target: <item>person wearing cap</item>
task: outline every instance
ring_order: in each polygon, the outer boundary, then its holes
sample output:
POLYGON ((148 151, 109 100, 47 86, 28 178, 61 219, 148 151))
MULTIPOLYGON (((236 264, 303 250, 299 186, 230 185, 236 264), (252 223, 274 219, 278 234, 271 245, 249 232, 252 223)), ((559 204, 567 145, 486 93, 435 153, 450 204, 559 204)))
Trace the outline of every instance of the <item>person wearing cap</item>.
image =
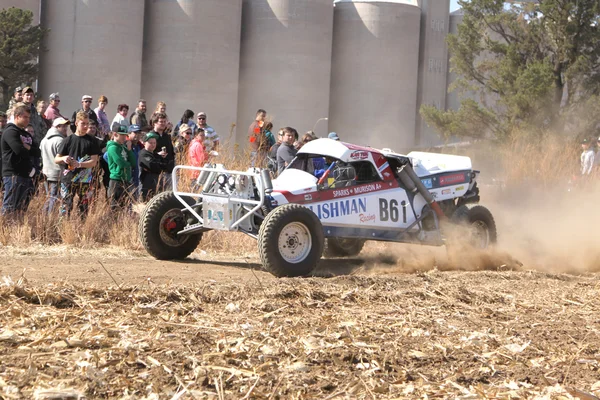
POLYGON ((18 103, 23 102, 22 87, 18 86, 20 87, 16 87, 13 96, 9 102, 8 110, 15 108, 13 107, 18 103))
POLYGON ((331 132, 328 134, 328 138, 332 140, 339 141, 340 139, 337 133, 335 132, 331 132))
POLYGON ((60 146, 67 135, 70 122, 62 117, 58 117, 53 121, 52 126, 42 141, 40 147, 42 158, 42 171, 45 177, 44 184, 47 196, 47 199, 43 207, 44 212, 49 214, 53 211, 55 203, 59 198, 60 175, 61 169, 59 165, 54 161, 58 153, 60 146))
POLYGON ((205 140, 204 145, 207 152, 214 151, 218 151, 218 147, 220 139, 219 136, 213 127, 207 124, 207 116, 205 112, 201 112, 197 114, 197 127, 203 129, 205 134, 205 140))
POLYGON ((108 163, 110 174, 110 179, 108 193, 111 210, 114 212, 128 208, 131 203, 131 196, 129 192, 132 180, 132 170, 136 163, 135 157, 131 149, 132 143, 128 139, 128 130, 125 126, 120 126, 117 131, 118 135, 115 139, 107 143, 107 149, 108 163))
POLYGON ((119 127, 122 126, 127 130, 130 124, 127 118, 129 107, 127 104, 119 104, 117 108, 117 113, 113 119, 111 123, 111 132, 118 132, 119 127))
POLYGON ((188 124, 184 124, 180 126, 176 142, 174 145, 174 152, 182 157, 179 161, 185 162, 186 154, 188 148, 193 136, 192 129, 188 124))
MULTIPOLYGON (((22 95, 23 93, 23 102, 30 107, 30 123, 33 127, 34 131, 34 140, 38 146, 45 135, 48 129, 46 124, 38 112, 34 102, 35 95, 34 91, 32 87, 26 86, 28 87, 23 88, 22 95)), ((40 160, 36 160, 36 165, 39 165, 40 160)))
POLYGON ((91 105, 93 98, 89 95, 84 95, 81 100, 82 108, 73 112, 71 119, 71 130, 74 134, 77 128, 76 121, 76 117, 79 112, 83 112, 87 114, 89 119, 95 121, 96 125, 100 124, 99 123, 97 116, 93 109, 92 110, 91 105))
POLYGON ((49 97, 49 105, 44 114, 44 117, 48 120, 52 122, 56 119, 60 117, 66 119, 60 112, 59 108, 60 102, 60 97, 58 92, 52 93, 49 97))
POLYGON ((147 103, 145 99, 140 99, 134 113, 131 115, 129 120, 131 125, 135 125, 139 126, 143 130, 150 130, 150 128, 146 114, 147 107, 146 103, 147 103))
POLYGON ((93 169, 97 164, 101 149, 97 140, 87 134, 90 118, 89 112, 82 110, 75 115, 75 121, 76 129, 74 133, 64 139, 59 148, 58 153, 55 158, 55 162, 61 166, 60 190, 62 199, 61 214, 70 214, 73 208, 74 196, 78 195, 78 209, 82 217, 86 216, 88 211, 91 194, 90 187, 93 177, 93 169))
POLYGON ((173 161, 168 161, 166 153, 161 152, 157 153, 157 141, 161 138, 156 132, 149 132, 144 139, 144 147, 139 154, 139 162, 140 174, 142 201, 146 202, 157 193, 161 174, 167 173, 168 171, 173 169, 173 161))
POLYGON ((139 178, 139 163, 138 163, 140 151, 144 148, 144 144, 141 141, 141 127, 135 124, 131 124, 128 129, 129 135, 128 139, 131 143, 131 149, 135 157, 135 164, 132 171, 132 193, 135 200, 138 199, 140 179, 139 178))
POLYGON ((110 131, 110 124, 106 113, 105 108, 108 103, 107 96, 101 95, 98 100, 98 107, 94 109, 98 119, 98 129, 100 133, 101 133, 103 137, 107 135, 110 131))
POLYGON ((593 169, 594 161, 594 156, 595 158, 594 152, 591 148, 591 142, 586 138, 581 142, 582 152, 580 157, 581 167, 581 176, 587 177, 591 175, 593 169))

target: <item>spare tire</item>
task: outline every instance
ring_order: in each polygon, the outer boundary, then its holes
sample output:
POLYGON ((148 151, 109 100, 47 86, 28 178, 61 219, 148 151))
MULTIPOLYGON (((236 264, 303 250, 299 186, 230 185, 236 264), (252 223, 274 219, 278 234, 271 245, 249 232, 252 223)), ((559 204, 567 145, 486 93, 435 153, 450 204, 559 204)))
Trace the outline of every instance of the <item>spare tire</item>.
POLYGON ((306 276, 313 271, 322 255, 324 244, 324 236, 322 226, 319 219, 309 208, 296 204, 287 204, 276 208, 266 216, 259 229, 258 240, 259 255, 263 266, 267 271, 278 277, 287 277, 306 276))
MULTIPOLYGON (((140 217, 138 228, 141 242, 148 253, 157 259, 164 260, 179 259, 183 259, 190 255, 197 247, 202 238, 202 233, 186 235, 178 235, 178 232, 182 230, 187 224, 187 219, 183 211, 184 207, 171 191, 167 191, 159 194, 152 198, 146 206, 140 217)), ((191 205, 194 205, 194 199, 187 197, 183 197, 184 201, 191 205)))
POLYGON ((331 237, 326 239, 325 244, 325 248, 324 253, 325 257, 331 258, 336 257, 351 257, 360 254, 365 243, 365 240, 361 239, 347 238, 339 238, 331 237))

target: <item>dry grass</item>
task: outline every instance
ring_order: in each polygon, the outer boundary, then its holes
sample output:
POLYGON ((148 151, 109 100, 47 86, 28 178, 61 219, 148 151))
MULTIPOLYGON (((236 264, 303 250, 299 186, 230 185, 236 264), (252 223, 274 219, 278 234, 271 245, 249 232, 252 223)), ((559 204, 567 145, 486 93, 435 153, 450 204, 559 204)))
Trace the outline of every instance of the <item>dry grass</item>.
POLYGON ((36 287, 6 279, 0 290, 0 398, 98 398, 147 399, 166 398, 290 398, 366 399, 377 398, 510 398, 567 399, 600 394, 598 377, 600 340, 598 278, 526 272, 443 273, 435 270, 425 273, 392 277, 347 276, 328 279, 281 279, 263 284, 255 280, 233 283, 208 281, 191 286, 156 286, 151 283, 115 288, 80 287, 64 283, 36 287))

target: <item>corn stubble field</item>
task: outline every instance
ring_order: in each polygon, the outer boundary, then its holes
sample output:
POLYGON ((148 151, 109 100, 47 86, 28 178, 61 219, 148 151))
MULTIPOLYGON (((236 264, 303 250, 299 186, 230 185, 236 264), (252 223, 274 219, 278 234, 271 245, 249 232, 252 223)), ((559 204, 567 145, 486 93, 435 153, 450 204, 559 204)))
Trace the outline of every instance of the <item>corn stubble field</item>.
MULTIPOLYGON (((450 259, 443 249, 425 250, 419 247, 388 244, 369 244, 362 256, 349 260, 324 260, 313 278, 277 279, 259 269, 254 241, 238 234, 208 233, 191 259, 184 262, 158 262, 145 255, 138 244, 135 217, 106 218, 98 204, 84 223, 74 217, 66 222, 41 216, 41 199, 35 199, 30 215, 23 221, 3 221, 0 227, 0 399, 77 399, 86 398, 167 399, 410 398, 487 398, 594 399, 600 396, 600 361, 598 252, 594 251, 595 243, 582 241, 573 232, 583 230, 583 222, 600 227, 590 215, 561 215, 569 221, 553 235, 544 235, 533 229, 536 214, 532 210, 515 222, 501 205, 502 197, 491 207, 499 223, 500 247, 494 252, 450 259)), ((542 209, 538 218, 548 220, 548 210, 542 209)))

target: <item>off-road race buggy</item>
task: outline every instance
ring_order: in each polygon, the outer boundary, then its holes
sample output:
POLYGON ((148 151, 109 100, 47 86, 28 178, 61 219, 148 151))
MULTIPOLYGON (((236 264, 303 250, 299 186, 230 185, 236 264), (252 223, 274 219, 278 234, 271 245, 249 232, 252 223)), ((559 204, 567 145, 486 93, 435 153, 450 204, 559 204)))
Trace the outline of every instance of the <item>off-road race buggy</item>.
POLYGON ((318 139, 305 144, 291 163, 276 180, 271 180, 269 170, 252 168, 246 171, 228 171, 221 165, 212 164, 204 167, 177 166, 172 175, 173 191, 164 192, 152 198, 142 213, 139 225, 140 238, 147 252, 159 260, 182 259, 193 253, 201 241, 203 233, 211 230, 238 231, 257 239, 260 259, 264 268, 276 276, 304 276, 311 273, 323 255, 330 257, 356 256, 360 253, 366 240, 412 243, 439 246, 446 244, 446 226, 463 226, 466 230, 468 243, 477 248, 486 248, 495 242, 497 237, 495 221, 489 210, 479 204, 478 171, 473 170, 469 157, 420 152, 401 155, 391 151, 362 147, 329 139, 318 139), (181 176, 195 174, 192 190, 182 191, 181 176))

